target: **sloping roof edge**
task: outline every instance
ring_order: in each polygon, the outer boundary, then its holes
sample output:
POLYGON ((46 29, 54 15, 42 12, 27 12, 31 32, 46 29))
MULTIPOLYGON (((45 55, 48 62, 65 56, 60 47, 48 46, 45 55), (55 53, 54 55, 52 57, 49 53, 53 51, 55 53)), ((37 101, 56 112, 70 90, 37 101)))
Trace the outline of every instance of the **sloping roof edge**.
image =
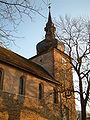
POLYGON ((10 50, 7 49, 0 46, 0 61, 2 62, 18 68, 27 72, 37 77, 38 78, 40 78, 46 81, 48 81, 59 85, 60 83, 59 82, 55 80, 55 78, 48 73, 44 68, 37 64, 19 55, 15 53, 10 50))
POLYGON ((60 53, 64 55, 70 59, 70 57, 65 53, 56 48, 51 48, 53 49, 50 49, 41 53, 34 56, 28 59, 31 60, 37 57, 47 53, 55 49, 60 53))

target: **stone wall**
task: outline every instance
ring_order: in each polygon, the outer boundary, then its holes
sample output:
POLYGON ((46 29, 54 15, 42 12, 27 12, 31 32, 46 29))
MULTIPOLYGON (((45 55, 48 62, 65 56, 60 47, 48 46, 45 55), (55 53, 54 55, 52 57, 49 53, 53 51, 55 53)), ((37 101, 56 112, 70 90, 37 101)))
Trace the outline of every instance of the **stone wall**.
MULTIPOLYGON (((0 64, 0 68, 2 68, 3 72, 3 91, 14 94, 19 94, 19 87, 20 81, 20 77, 23 76, 25 77, 25 96, 31 96, 37 98, 38 96, 38 92, 39 88, 38 90, 39 86, 38 88, 39 83, 43 83, 44 85, 44 91, 47 92, 48 92, 48 88, 50 92, 50 88, 51 89, 53 88, 49 86, 51 86, 51 84, 42 79, 40 79, 26 72, 14 67, 4 64, 0 64)), ((52 85, 53 87, 54 85, 54 84, 52 85)))
POLYGON ((58 120, 57 116, 56 115, 56 111, 52 108, 54 107, 50 105, 52 104, 47 103, 43 101, 44 102, 40 101, 37 101, 39 100, 32 97, 28 97, 12 94, 5 92, 0 91, 0 120, 58 120))
POLYGON ((3 70, 3 90, 0 90, 0 120, 57 120, 59 116, 59 114, 58 109, 55 109, 59 106, 53 104, 53 87, 56 85, 47 82, 38 78, 35 77, 26 72, 22 71, 21 70, 11 66, 4 64, 0 64, 0 68, 4 69, 3 70), (25 81, 26 79, 25 86, 25 95, 19 95, 19 81, 21 76, 25 76, 25 81), (42 100, 40 100, 38 96, 39 96, 39 83, 42 83, 44 86, 44 95, 42 100))
POLYGON ((74 88, 73 82, 72 67, 70 63, 69 64, 69 60, 68 58, 65 54, 61 53, 60 55, 60 51, 59 51, 56 49, 54 49, 54 74, 55 78, 61 83, 60 91, 61 91, 60 95, 61 93, 61 102, 62 108, 63 120, 64 120, 67 115, 65 114, 68 114, 68 119, 70 120, 74 120, 78 119, 76 117, 75 100, 74 93, 72 92, 74 88))
MULTIPOLYGON (((57 49, 53 49, 53 50, 47 52, 32 59, 32 61, 33 61, 41 65, 46 69, 49 70, 47 71, 54 75, 55 79, 61 83, 61 85, 58 89, 59 93, 58 91, 58 98, 59 104, 58 102, 59 109, 58 107, 59 112, 61 110, 63 115, 62 117, 64 117, 61 119, 65 120, 66 119, 65 117, 69 118, 67 119, 70 120, 76 120, 76 114, 75 101, 73 92, 70 92, 73 90, 74 86, 73 87, 73 82, 72 67, 69 62, 68 56, 67 56, 58 50, 57 49), (68 116, 70 117, 67 117, 67 110, 68 112, 68 116), (60 107, 61 105, 61 108, 60 107)), ((56 86, 55 86, 56 88, 58 87, 56 86)))
POLYGON ((49 73, 53 74, 54 70, 53 72, 53 65, 54 65, 53 61, 54 63, 53 58, 54 60, 53 52, 54 54, 53 50, 51 51, 49 51, 43 54, 39 55, 31 60, 36 63, 37 63, 46 69, 49 73))

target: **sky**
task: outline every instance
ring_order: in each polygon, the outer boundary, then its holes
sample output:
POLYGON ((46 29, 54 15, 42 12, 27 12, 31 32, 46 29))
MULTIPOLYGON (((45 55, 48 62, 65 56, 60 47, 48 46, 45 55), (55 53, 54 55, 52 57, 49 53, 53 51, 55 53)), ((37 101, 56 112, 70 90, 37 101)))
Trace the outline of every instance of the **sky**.
MULTIPOLYGON (((41 12, 46 18, 46 19, 39 15, 37 13, 32 15, 32 20, 26 17, 25 19, 24 17, 24 22, 19 25, 17 29, 18 29, 18 31, 16 35, 21 38, 17 39, 16 38, 15 44, 16 42, 16 46, 14 45, 10 46, 10 49, 15 52, 22 56, 27 57, 25 58, 29 58, 32 57, 36 55, 36 44, 44 39, 45 34, 44 29, 46 25, 48 18, 48 6, 45 5, 44 2, 47 3, 48 3, 48 0, 31 0, 31 2, 35 2, 35 3, 37 7, 40 6, 43 8, 41 12)), ((53 23, 55 18, 56 19, 58 20, 60 16, 65 17, 63 16, 67 15, 73 18, 76 17, 76 18, 81 16, 82 17, 86 17, 84 18, 89 17, 90 19, 90 0, 51 0, 51 12, 53 23)))
MULTIPOLYGON (((21 37, 18 39, 16 39, 15 44, 16 42, 16 46, 13 45, 11 46, 10 47, 11 50, 27 58, 29 58, 35 55, 36 55, 36 44, 42 40, 43 40, 45 35, 44 28, 46 24, 48 17, 48 6, 45 5, 44 2, 47 3, 48 3, 48 0, 31 0, 32 4, 34 2, 38 8, 40 5, 43 8, 42 11, 40 11, 46 18, 46 19, 36 13, 32 15, 32 20, 26 17, 25 19, 24 17, 24 22, 19 25, 17 29, 18 29, 16 36, 21 37)), ((90 17, 90 0, 51 0, 51 13, 53 21, 55 20, 53 19, 55 19, 59 20, 58 19, 61 15, 63 18, 66 14, 67 15, 71 17, 77 17, 81 16, 86 17, 90 17)))

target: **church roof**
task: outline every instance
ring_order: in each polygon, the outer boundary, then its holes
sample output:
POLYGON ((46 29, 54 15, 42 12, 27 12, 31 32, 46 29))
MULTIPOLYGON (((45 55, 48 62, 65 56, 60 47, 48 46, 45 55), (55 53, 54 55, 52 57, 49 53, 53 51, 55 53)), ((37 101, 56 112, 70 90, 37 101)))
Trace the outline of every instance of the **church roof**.
POLYGON ((46 24, 46 27, 44 29, 46 33, 45 35, 45 39, 38 43, 36 47, 37 51, 37 53, 38 55, 44 53, 46 51, 48 51, 54 48, 55 48, 63 52, 64 52, 65 47, 63 42, 62 42, 57 39, 56 39, 55 35, 56 27, 55 29, 54 24, 52 20, 50 8, 51 8, 49 5, 49 11, 48 20, 46 24))
POLYGON ((54 78, 54 77, 47 72, 44 68, 37 64, 19 55, 15 53, 10 50, 7 49, 0 46, 0 61, 7 64, 18 68, 31 74, 39 78, 41 78, 47 81, 52 82, 58 84, 59 84, 54 78))

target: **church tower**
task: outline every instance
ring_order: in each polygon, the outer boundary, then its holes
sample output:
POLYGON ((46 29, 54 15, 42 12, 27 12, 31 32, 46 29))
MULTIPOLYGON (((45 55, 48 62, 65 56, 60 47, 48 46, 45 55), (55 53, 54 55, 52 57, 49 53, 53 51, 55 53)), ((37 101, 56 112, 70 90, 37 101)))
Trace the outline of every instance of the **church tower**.
MULTIPOLYGON (((73 82, 72 67, 69 62, 70 59, 68 55, 66 55, 64 51, 65 49, 64 43, 55 38, 55 33, 56 29, 53 22, 52 21, 51 13, 50 9, 50 5, 49 7, 49 11, 48 22, 46 23, 46 27, 44 29, 46 33, 45 35, 45 39, 38 43, 36 47, 37 51, 37 55, 31 58, 32 61, 35 62, 41 66, 46 70, 52 75, 53 75, 55 79, 59 82, 60 82, 61 86, 58 89, 58 95, 57 100, 59 104, 61 112, 61 116, 62 120, 76 120, 76 113, 75 104, 74 93, 72 93, 73 88, 74 90, 73 82)), ((57 87, 53 89, 57 89, 57 87)))

